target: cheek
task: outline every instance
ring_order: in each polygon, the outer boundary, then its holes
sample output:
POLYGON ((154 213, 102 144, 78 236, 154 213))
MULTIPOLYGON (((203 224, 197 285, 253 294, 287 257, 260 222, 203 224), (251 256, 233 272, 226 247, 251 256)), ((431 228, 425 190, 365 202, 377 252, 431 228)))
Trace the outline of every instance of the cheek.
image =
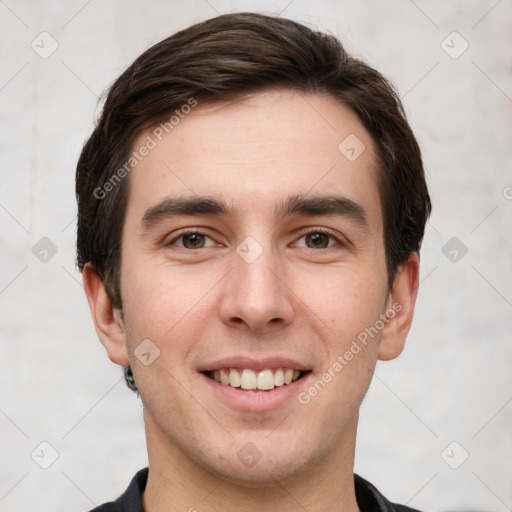
POLYGON ((213 277, 203 276, 199 279, 196 272, 195 276, 181 269, 163 265, 151 266, 137 265, 125 265, 125 281, 130 284, 123 289, 123 309, 127 320, 127 340, 130 351, 135 350, 139 342, 147 338, 151 340, 160 348, 162 357, 167 358, 168 353, 172 351, 174 360, 179 360, 179 354, 188 351, 188 341, 195 339, 205 327, 205 322, 209 317, 214 293, 206 296, 204 292, 214 287, 213 277), (135 268, 142 269, 138 273, 135 268))
POLYGON ((317 312, 329 327, 333 325, 340 329, 345 329, 352 325, 359 325, 370 320, 374 322, 381 312, 386 296, 386 284, 383 276, 379 273, 366 270, 360 270, 352 268, 333 269, 321 276, 317 275, 311 276, 303 275, 300 280, 300 295, 304 298, 304 302, 311 306, 312 311, 317 312))
POLYGON ((309 403, 312 417, 323 418, 323 425, 342 424, 345 419, 355 415, 371 381, 377 359, 381 330, 372 330, 382 311, 386 293, 385 285, 376 285, 382 281, 382 276, 366 272, 359 273, 352 268, 350 272, 338 272, 328 280, 302 280, 303 289, 307 291, 306 303, 310 310, 308 317, 313 328, 320 337, 324 351, 323 366, 313 382, 300 396, 301 403, 309 403))
POLYGON ((197 316, 203 310, 197 304, 199 293, 193 286, 185 286, 178 280, 169 278, 165 279, 156 271, 148 271, 145 276, 130 275, 130 287, 123 295, 123 306, 126 330, 126 339, 132 370, 141 396, 146 406, 158 400, 162 389, 172 389, 175 395, 179 396, 182 390, 173 376, 180 375, 179 382, 183 382, 184 377, 187 373, 187 355, 193 346, 193 340, 198 338, 204 326, 197 316), (144 356, 149 353, 149 359, 144 360, 144 356))

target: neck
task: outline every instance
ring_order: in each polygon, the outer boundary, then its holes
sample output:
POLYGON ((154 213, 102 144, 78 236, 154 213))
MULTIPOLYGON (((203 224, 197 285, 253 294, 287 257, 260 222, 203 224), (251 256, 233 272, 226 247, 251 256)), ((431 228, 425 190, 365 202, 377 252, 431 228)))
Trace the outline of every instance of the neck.
POLYGON ((162 512, 170 510, 187 510, 191 512, 224 512, 228 510, 244 510, 244 512, 264 512, 268 511, 295 512, 301 509, 310 512, 326 511, 347 512, 358 512, 353 479, 354 452, 357 422, 357 416, 336 447, 328 456, 310 464, 306 469, 299 474, 278 480, 271 477, 269 472, 269 482, 252 486, 233 479, 237 471, 224 475, 215 474, 188 457, 175 445, 169 442, 156 427, 146 412, 145 419, 149 461, 149 475, 146 489, 143 495, 143 505, 145 512, 162 512))

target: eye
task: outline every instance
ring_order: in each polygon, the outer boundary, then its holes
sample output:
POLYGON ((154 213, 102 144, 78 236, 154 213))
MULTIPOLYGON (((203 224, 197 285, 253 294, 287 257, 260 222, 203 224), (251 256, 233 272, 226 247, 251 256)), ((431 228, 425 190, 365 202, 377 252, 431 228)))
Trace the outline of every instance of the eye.
POLYGON ((308 248, 313 249, 322 249, 329 248, 336 245, 343 245, 337 237, 330 232, 318 229, 305 234, 298 240, 304 240, 305 245, 297 244, 297 245, 308 248))
POLYGON ((193 231, 195 232, 189 232, 183 233, 173 239, 168 245, 172 246, 173 245, 183 248, 188 249, 202 249, 202 248, 218 246, 210 237, 203 233, 193 231))

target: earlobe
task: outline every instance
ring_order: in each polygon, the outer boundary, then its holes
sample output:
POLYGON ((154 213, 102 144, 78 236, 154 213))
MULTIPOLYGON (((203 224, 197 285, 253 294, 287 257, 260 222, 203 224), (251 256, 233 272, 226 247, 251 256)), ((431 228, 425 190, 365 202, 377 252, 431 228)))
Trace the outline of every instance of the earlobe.
POLYGON ((407 262, 400 266, 392 288, 389 295, 385 313, 388 317, 388 321, 383 330, 378 356, 379 360, 390 360, 399 356, 404 347, 406 338, 411 326, 413 317, 419 282, 419 258, 417 253, 411 253, 407 262))
POLYGON ((128 352, 126 346, 126 339, 124 325, 119 310, 113 308, 112 303, 101 279, 91 264, 87 263, 83 270, 83 283, 96 331, 101 342, 104 346, 111 361, 119 365, 129 365, 129 361, 128 352))

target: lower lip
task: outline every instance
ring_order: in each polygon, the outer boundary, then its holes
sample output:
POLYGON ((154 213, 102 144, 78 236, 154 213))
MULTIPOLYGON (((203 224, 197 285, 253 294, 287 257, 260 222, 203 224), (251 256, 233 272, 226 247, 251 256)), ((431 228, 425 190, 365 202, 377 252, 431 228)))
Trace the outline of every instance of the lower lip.
POLYGON ((300 390, 305 384, 311 374, 312 373, 308 372, 297 380, 287 385, 276 387, 268 391, 258 391, 244 390, 219 383, 204 374, 200 374, 206 383, 216 396, 234 408, 244 411, 251 411, 255 412, 273 410, 279 408, 288 401, 296 398, 300 390))

